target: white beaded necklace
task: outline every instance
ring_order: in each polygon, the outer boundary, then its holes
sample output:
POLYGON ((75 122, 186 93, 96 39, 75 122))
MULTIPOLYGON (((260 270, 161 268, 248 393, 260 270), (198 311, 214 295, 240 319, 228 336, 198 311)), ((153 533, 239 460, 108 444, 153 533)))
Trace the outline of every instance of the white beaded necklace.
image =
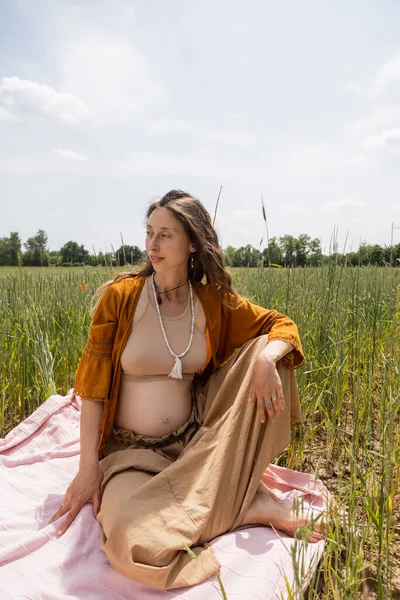
POLYGON ((177 379, 182 379, 182 364, 180 358, 187 354, 191 346, 193 338, 194 326, 195 320, 194 307, 192 286, 190 280, 188 280, 189 286, 191 309, 192 318, 191 323, 191 330, 189 343, 185 351, 179 354, 174 353, 171 347, 167 338, 162 319, 162 317, 157 299, 155 285, 154 281, 155 273, 153 270, 152 277, 152 285, 154 296, 155 305, 157 310, 161 327, 162 332, 168 349, 171 355, 175 357, 175 363, 171 371, 168 376, 169 377, 177 379))

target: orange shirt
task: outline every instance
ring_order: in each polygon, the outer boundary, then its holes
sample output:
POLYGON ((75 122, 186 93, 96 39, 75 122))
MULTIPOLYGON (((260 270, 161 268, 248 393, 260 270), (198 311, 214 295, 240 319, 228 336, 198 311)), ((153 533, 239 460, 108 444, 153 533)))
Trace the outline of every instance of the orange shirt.
MULTIPOLYGON (((74 393, 84 399, 101 401, 104 403, 99 437, 98 452, 100 458, 113 426, 118 398, 121 375, 120 357, 124 349, 131 330, 135 308, 146 278, 142 276, 133 276, 114 283, 105 289, 95 314, 91 322, 88 340, 78 366, 75 380, 74 393)), ((266 309, 252 303, 244 297, 237 299, 230 294, 233 310, 221 303, 221 292, 209 284, 194 282, 194 289, 202 305, 206 319, 207 359, 202 368, 196 372, 193 382, 204 384, 212 373, 229 359, 236 348, 240 348, 245 342, 268 332, 268 342, 278 339, 290 342, 295 348, 283 357, 282 361, 290 368, 299 368, 305 360, 296 324, 288 317, 273 309, 266 309)))

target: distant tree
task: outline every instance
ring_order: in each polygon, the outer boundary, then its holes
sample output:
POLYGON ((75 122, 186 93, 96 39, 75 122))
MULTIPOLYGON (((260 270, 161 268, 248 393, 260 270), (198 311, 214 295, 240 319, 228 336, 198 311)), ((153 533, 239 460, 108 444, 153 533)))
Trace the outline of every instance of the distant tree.
MULTIPOLYGON (((271 237, 269 240, 269 254, 271 265, 282 265, 282 252, 278 243, 276 237, 271 237)), ((262 253, 264 260, 264 266, 268 266, 268 248, 265 248, 262 253)))
POLYGON ((310 266, 319 266, 322 264, 323 256, 321 248, 321 241, 319 238, 315 238, 309 241, 309 254, 307 262, 310 266))
POLYGON ((60 254, 62 259, 62 263, 76 263, 85 264, 88 262, 89 254, 88 250, 85 249, 84 245, 78 245, 78 243, 74 241, 68 241, 60 250, 60 254))
POLYGON ((9 265, 10 258, 8 240, 9 238, 5 237, 4 238, 0 238, 0 266, 5 266, 9 265))
POLYGON ((295 266, 299 266, 304 267, 306 264, 309 253, 310 252, 309 247, 311 241, 309 236, 306 234, 300 234, 299 237, 294 239, 295 262, 295 266))
POLYGON ((61 254, 57 251, 51 251, 48 253, 49 257, 49 266, 53 266, 57 267, 61 266, 62 262, 63 262, 62 259, 61 254))
MULTIPOLYGON (((393 246, 393 265, 396 266, 400 266, 400 243, 399 243, 393 246)), ((390 249, 388 254, 390 255, 390 249)))
POLYGON ((223 252, 224 254, 224 258, 226 266, 234 266, 234 265, 236 250, 235 248, 229 245, 225 248, 223 252))
POLYGON ((104 260, 104 264, 107 266, 112 266, 117 265, 117 258, 114 252, 108 252, 103 255, 104 260))
POLYGON ((9 239, 10 265, 12 266, 16 266, 19 264, 21 255, 21 240, 19 236, 18 232, 11 232, 9 239))
POLYGON ((36 235, 28 239, 24 244, 26 251, 23 256, 23 261, 25 265, 34 266, 48 266, 49 261, 49 257, 47 249, 47 244, 48 238, 46 232, 43 230, 39 229, 36 235))
POLYGON ((97 254, 90 254, 88 258, 87 264, 93 267, 98 266, 98 259, 97 254))
POLYGON ((233 266, 248 267, 256 267, 260 264, 262 260, 262 256, 260 251, 254 248, 249 244, 244 247, 239 248, 237 252, 235 263, 240 263, 233 266))
POLYGON ((370 263, 375 265, 379 265, 383 264, 384 258, 384 249, 380 246, 376 244, 375 245, 369 246, 368 249, 369 259, 370 263))
POLYGON ((357 266, 359 262, 359 257, 358 252, 350 252, 345 255, 346 263, 346 264, 350 266, 357 266))
POLYGON ((368 262, 368 252, 367 245, 365 241, 362 241, 359 248, 358 253, 359 265, 366 265, 368 262))
POLYGON ((11 232, 9 237, 0 238, 0 266, 18 266, 20 262, 21 252, 21 240, 19 236, 18 232, 11 232))
POLYGON ((122 245, 116 252, 116 261, 119 266, 130 265, 134 265, 138 263, 143 258, 144 252, 142 252, 138 246, 122 245))
POLYGON ((233 246, 228 246, 225 251, 224 255, 226 259, 226 264, 229 266, 234 267, 238 267, 242 266, 242 249, 238 249, 231 247, 233 246))
POLYGON ((293 236, 289 235, 285 235, 279 238, 279 244, 283 257, 283 262, 284 266, 294 266, 295 262, 295 244, 296 240, 293 236))
MULTIPOLYGON (((268 245, 262 252, 248 244, 239 248, 229 246, 223 250, 226 267, 257 267, 261 265, 303 266, 321 266, 332 262, 338 265, 372 265, 389 266, 392 257, 392 267, 400 267, 400 242, 391 248, 385 245, 381 246, 379 244, 367 245, 365 241, 361 242, 358 251, 341 254, 337 251, 337 244, 334 245, 334 253, 327 255, 323 255, 320 238, 311 239, 307 234, 300 234, 297 238, 290 235, 269 238, 268 245)), ((21 241, 18 232, 11 232, 9 237, 0 238, 0 266, 17 266, 21 264, 32 266, 58 266, 62 264, 100 266, 115 266, 136 265, 146 254, 137 246, 123 245, 115 251, 105 253, 101 251, 92 255, 81 245, 71 239, 58 251, 49 251, 47 247, 47 233, 43 230, 39 229, 35 236, 30 237, 24 244, 25 251, 21 251, 21 241)))
POLYGON ((108 252, 104 253, 100 250, 97 254, 94 261, 93 262, 93 258, 88 262, 94 266, 113 266, 117 265, 116 253, 112 252, 108 252))

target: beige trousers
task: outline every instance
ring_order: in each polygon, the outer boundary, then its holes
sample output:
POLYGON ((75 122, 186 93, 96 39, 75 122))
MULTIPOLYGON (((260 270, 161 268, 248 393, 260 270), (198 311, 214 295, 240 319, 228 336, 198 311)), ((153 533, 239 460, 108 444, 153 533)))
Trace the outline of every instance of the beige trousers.
POLYGON ((246 342, 236 355, 213 373, 204 386, 192 386, 193 406, 189 420, 175 432, 160 438, 138 435, 128 429, 114 429, 100 464, 103 476, 101 488, 101 507, 97 517, 102 527, 101 545, 114 569, 135 581, 164 590, 198 584, 219 571, 220 565, 208 541, 239 526, 256 492, 263 471, 289 444, 291 427, 302 421, 295 371, 278 362, 277 369, 281 379, 286 408, 273 422, 267 419, 263 425, 257 415, 257 403, 248 403, 253 372, 257 358, 265 347, 268 338, 266 334, 246 342), (185 543, 198 556, 197 562, 184 549, 185 543))

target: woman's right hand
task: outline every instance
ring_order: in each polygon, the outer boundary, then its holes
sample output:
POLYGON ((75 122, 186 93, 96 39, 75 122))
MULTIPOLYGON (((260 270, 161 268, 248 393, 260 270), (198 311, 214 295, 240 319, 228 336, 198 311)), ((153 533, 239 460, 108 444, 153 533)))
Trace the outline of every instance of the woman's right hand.
POLYGON ((51 518, 49 522, 50 524, 67 513, 69 513, 57 532, 60 536, 66 531, 81 509, 87 503, 91 501, 93 513, 95 519, 100 509, 100 493, 101 475, 98 461, 90 465, 79 469, 77 474, 70 484, 66 492, 62 503, 58 510, 51 518))

